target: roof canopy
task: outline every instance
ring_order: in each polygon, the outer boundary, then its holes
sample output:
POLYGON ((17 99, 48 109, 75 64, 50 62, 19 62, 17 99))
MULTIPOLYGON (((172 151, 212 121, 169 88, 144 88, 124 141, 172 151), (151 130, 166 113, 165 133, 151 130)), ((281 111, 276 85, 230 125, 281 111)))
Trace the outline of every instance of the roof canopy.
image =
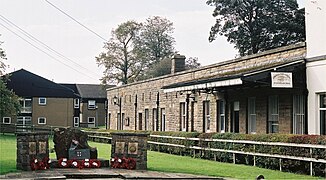
POLYGON ((256 69, 256 70, 249 69, 240 73, 238 72, 234 72, 233 75, 216 77, 203 79, 199 79, 191 81, 183 82, 176 83, 162 87, 164 93, 171 92, 190 91, 197 90, 218 89, 237 86, 246 85, 257 84, 257 83, 261 84, 270 85, 270 72, 293 72, 301 69, 297 67, 305 67, 305 63, 304 59, 286 63, 282 64, 279 64, 265 68, 256 69))

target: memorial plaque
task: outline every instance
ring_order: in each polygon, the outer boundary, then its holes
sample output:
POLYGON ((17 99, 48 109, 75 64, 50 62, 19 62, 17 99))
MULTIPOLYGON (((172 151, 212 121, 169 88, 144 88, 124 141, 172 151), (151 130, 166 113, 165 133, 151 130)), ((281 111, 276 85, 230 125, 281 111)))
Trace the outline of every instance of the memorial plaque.
POLYGON ((131 143, 131 141, 128 145, 128 154, 136 154, 137 156, 138 152, 138 143, 135 142, 131 143))
POLYGON ((35 155, 36 153, 36 142, 29 142, 29 154, 31 155, 35 155))
POLYGON ((123 154, 124 152, 125 142, 116 142, 115 149, 115 153, 119 154, 123 154))
POLYGON ((90 150, 88 149, 70 149, 69 152, 69 159, 74 159, 78 160, 85 159, 90 159, 90 150))
POLYGON ((40 142, 39 143, 39 147, 38 151, 39 149, 39 154, 45 154, 47 149, 46 146, 47 148, 46 144, 47 143, 42 141, 40 142))

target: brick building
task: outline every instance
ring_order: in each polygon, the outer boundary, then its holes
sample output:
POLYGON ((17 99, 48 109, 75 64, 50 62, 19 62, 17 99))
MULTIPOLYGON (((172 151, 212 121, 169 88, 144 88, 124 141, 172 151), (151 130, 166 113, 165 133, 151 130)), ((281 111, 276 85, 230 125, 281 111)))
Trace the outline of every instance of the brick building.
POLYGON ((307 133, 307 95, 305 67, 305 59, 306 49, 305 44, 301 43, 231 60, 191 70, 184 71, 184 64, 185 56, 175 55, 172 60, 171 74, 143 81, 107 89, 109 104, 108 114, 109 120, 109 127, 112 129, 170 131, 226 132, 255 133, 293 133, 300 134, 307 133))

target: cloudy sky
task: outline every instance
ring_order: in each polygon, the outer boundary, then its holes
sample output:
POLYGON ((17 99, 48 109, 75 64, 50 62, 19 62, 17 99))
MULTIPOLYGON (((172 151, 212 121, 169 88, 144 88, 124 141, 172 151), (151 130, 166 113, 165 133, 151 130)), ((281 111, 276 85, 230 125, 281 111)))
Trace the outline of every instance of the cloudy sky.
MULTIPOLYGON (((22 68, 59 83, 86 83, 97 84, 102 76, 103 68, 97 66, 95 58, 99 53, 103 51, 104 39, 109 39, 111 30, 115 28, 120 24, 129 20, 134 20, 141 22, 152 16, 161 16, 166 18, 173 22, 175 30, 173 35, 176 41, 175 47, 179 52, 187 57, 198 57, 201 64, 206 65, 216 63, 224 60, 233 59, 237 54, 232 45, 228 43, 223 36, 211 43, 208 42, 209 31, 215 20, 211 15, 214 8, 209 6, 202 0, 125 0, 121 1, 115 0, 7 0, 1 0, 0 13, 0 39, 3 43, 1 46, 6 52, 8 59, 4 62, 9 65, 6 72, 11 72, 22 68), (75 21, 62 13, 60 10, 64 12, 94 32, 93 33, 83 27, 75 21)), ((303 7, 303 0, 298 0, 300 7, 303 7)))

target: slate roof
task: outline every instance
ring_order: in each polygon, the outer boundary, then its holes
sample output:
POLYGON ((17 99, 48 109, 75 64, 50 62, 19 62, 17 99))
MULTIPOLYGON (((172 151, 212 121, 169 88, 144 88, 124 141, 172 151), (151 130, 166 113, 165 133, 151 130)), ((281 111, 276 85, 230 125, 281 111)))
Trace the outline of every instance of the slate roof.
POLYGON ((7 82, 7 88, 14 91, 18 96, 23 97, 52 97, 71 98, 80 97, 73 90, 64 86, 44 78, 38 75, 32 73, 24 69, 23 69, 16 71, 9 74, 9 78, 7 82))
POLYGON ((76 86, 80 95, 81 98, 92 98, 96 99, 107 98, 106 86, 95 84, 76 84, 76 86))

